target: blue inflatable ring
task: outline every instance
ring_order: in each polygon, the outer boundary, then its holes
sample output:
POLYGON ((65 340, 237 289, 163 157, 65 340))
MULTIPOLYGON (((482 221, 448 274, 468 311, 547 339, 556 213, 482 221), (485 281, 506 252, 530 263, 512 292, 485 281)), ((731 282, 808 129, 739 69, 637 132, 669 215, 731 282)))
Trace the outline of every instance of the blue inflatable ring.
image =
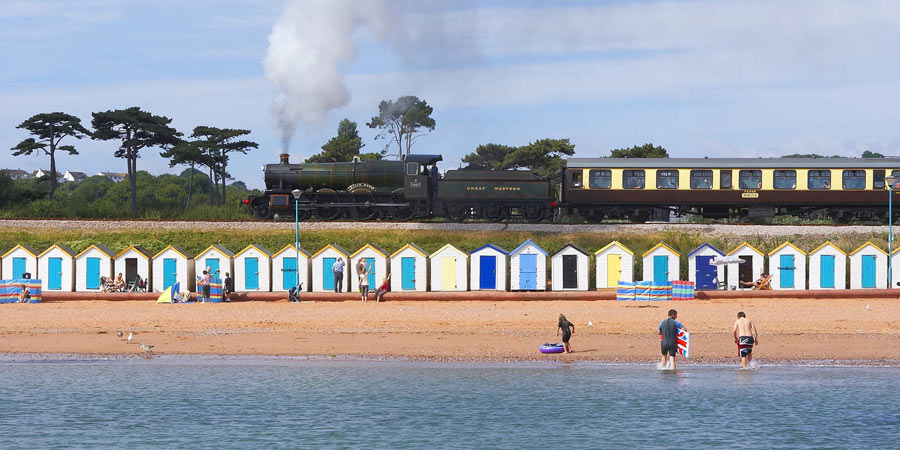
POLYGON ((556 343, 552 344, 544 344, 539 347, 540 353, 561 353, 565 351, 564 344, 562 343, 556 343))

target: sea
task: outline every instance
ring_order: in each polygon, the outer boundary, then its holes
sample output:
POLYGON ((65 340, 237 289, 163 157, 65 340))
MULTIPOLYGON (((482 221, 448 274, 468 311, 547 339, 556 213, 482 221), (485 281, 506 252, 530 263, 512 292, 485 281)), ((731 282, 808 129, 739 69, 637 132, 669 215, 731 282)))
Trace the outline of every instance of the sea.
POLYGON ((392 448, 409 449, 432 448, 755 448, 762 449, 831 448, 900 449, 900 368, 863 366, 759 366, 753 370, 739 370, 734 366, 680 364, 678 371, 659 371, 652 363, 619 365, 583 362, 458 363, 322 358, 161 357, 148 360, 110 360, 25 359, 0 361, 0 448, 392 448))

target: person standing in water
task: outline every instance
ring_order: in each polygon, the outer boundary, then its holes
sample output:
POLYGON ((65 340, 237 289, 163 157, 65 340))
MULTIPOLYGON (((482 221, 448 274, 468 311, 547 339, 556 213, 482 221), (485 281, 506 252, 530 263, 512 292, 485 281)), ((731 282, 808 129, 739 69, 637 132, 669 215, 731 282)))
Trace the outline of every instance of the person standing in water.
POLYGON ((564 348, 566 353, 572 353, 571 348, 569 342, 572 334, 574 334, 574 324, 568 321, 564 315, 560 313, 558 324, 557 336, 559 336, 560 331, 562 331, 562 339, 564 344, 564 348))
POLYGON ((677 310, 671 309, 668 313, 668 317, 661 322, 658 328, 658 332, 661 337, 661 351, 662 355, 660 364, 662 368, 668 368, 669 357, 672 363, 671 368, 674 371, 676 367, 675 357, 677 353, 677 344, 676 339, 678 334, 678 330, 682 329, 687 331, 683 324, 677 321, 677 310))
POLYGON ((738 346, 738 352, 741 359, 741 367, 745 369, 752 360, 752 347, 759 344, 757 331, 752 321, 746 318, 745 312, 737 312, 737 319, 733 328, 733 333, 735 342, 738 346))

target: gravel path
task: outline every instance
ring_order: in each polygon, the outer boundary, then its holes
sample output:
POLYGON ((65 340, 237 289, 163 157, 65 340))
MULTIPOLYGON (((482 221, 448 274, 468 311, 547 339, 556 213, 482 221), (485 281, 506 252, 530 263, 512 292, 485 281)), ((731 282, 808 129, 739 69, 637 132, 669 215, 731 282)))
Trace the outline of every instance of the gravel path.
MULTIPOLYGON (((744 225, 722 224, 680 224, 658 223, 636 224, 550 224, 428 223, 356 222, 303 222, 300 229, 310 230, 358 229, 377 230, 426 230, 449 231, 501 231, 567 233, 634 233, 671 231, 715 235, 753 235, 784 236, 826 234, 831 236, 868 233, 879 234, 887 232, 888 226, 855 225, 851 226, 807 225, 744 225)), ((192 230, 294 230, 294 222, 259 222, 255 221, 239 222, 175 221, 144 221, 38 220, 8 219, 0 221, 0 230, 77 229, 100 229, 108 231, 121 231, 147 229, 192 230)), ((894 226, 894 233, 900 232, 900 226, 894 226)))

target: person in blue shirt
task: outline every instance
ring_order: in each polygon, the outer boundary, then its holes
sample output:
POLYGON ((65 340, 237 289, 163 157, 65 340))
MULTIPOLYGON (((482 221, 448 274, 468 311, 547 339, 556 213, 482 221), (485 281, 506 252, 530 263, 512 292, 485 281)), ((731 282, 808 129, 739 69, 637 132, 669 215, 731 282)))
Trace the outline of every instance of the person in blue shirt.
POLYGON ((678 330, 683 330, 687 331, 685 327, 681 323, 676 320, 677 316, 677 310, 671 309, 668 313, 668 317, 659 324, 658 331, 661 338, 661 351, 662 355, 660 363, 662 368, 668 368, 669 359, 671 358, 671 369, 674 370, 676 368, 675 357, 677 353, 677 346, 676 339, 678 334, 678 330))

